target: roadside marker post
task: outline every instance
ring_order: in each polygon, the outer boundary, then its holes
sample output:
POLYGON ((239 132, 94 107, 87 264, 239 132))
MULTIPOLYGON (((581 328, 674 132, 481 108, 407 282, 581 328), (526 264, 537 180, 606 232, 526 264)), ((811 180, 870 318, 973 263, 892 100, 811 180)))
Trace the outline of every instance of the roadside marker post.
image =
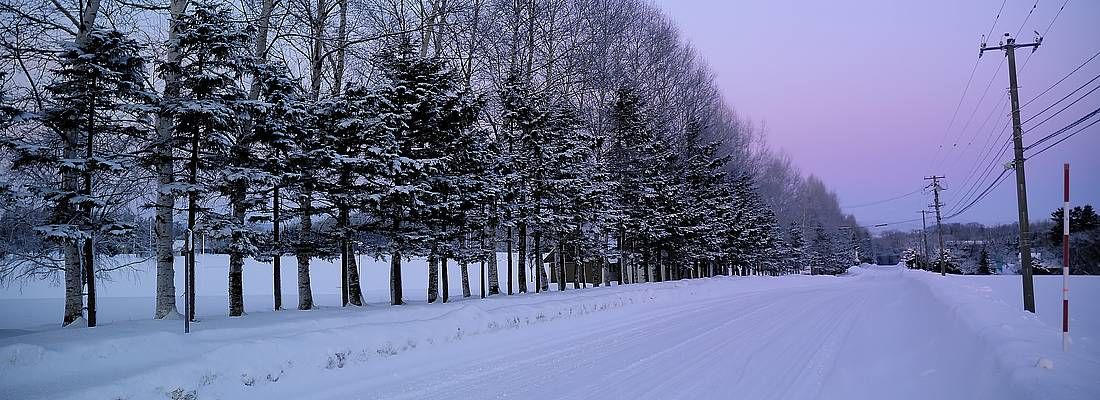
POLYGON ((1063 298, 1063 322, 1062 327, 1063 347, 1063 351, 1068 352, 1069 346, 1069 341, 1068 330, 1069 326, 1068 309, 1068 286, 1070 259, 1070 249, 1069 236, 1070 228, 1069 175, 1070 167, 1068 163, 1064 163, 1064 195, 1063 218, 1063 266, 1062 270, 1063 280, 1063 286, 1062 290, 1063 298))
MULTIPOLYGON (((185 298, 184 303, 185 303, 184 328, 184 332, 185 334, 189 333, 189 327, 191 311, 190 308, 190 295, 191 291, 189 275, 190 272, 188 268, 185 268, 184 287, 185 298)), ((188 229, 185 244, 185 249, 188 257, 194 257, 194 237, 192 229, 188 229)))

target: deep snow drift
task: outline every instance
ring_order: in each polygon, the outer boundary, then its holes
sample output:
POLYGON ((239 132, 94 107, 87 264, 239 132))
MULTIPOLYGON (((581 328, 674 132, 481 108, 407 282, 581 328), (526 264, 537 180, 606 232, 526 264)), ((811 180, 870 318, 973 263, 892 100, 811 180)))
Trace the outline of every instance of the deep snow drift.
MULTIPOLYGON (((766 399, 963 399, 1100 398, 1100 364, 1095 342, 1099 280, 1076 276, 1075 346, 1071 354, 1061 354, 1058 316, 1050 317, 1046 278, 1039 279, 1039 317, 1024 314, 1010 293, 1018 289, 1019 277, 947 277, 896 268, 869 267, 842 277, 716 278, 459 301, 444 305, 412 304, 400 307, 378 305, 385 297, 370 289, 376 304, 359 309, 328 308, 314 311, 255 312, 243 318, 225 318, 213 295, 204 319, 190 336, 180 334, 180 321, 136 321, 107 323, 95 329, 50 329, 0 338, 0 398, 125 398, 253 398, 426 399, 439 398, 766 399), (1039 358, 1053 362, 1053 370, 1036 367, 1039 358)), ((263 301, 256 298, 248 310, 261 311, 263 301)), ((151 299, 144 298, 138 302, 151 313, 151 299)))

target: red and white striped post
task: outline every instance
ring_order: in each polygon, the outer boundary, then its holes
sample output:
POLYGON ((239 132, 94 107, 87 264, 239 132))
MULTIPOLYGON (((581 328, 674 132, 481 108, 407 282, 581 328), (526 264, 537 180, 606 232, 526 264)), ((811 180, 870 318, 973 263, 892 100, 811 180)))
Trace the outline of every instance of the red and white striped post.
POLYGON ((1068 351, 1069 344, 1068 329, 1068 284, 1070 260, 1069 228, 1070 224, 1069 179, 1069 165, 1067 162, 1064 166, 1064 195, 1063 218, 1063 266, 1062 270, 1063 280, 1063 287, 1062 291, 1063 297, 1063 350, 1068 351))

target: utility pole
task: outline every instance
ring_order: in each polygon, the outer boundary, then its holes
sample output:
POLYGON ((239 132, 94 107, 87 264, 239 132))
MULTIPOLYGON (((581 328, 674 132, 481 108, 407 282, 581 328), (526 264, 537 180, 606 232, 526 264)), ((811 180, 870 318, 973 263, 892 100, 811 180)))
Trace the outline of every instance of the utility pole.
POLYGON ((943 176, 937 176, 933 175, 924 179, 933 181, 928 187, 931 187, 934 193, 934 203, 931 205, 935 208, 937 232, 939 245, 939 252, 941 276, 945 276, 946 264, 941 222, 942 222, 941 213, 941 208, 943 205, 940 200, 939 192, 945 189, 939 184, 939 180, 946 178, 943 176))
POLYGON ((921 210, 919 211, 922 215, 922 229, 921 233, 922 237, 925 262, 928 262, 930 254, 926 232, 927 229, 926 216, 930 211, 926 210, 921 210))
POLYGON ((1019 218, 1019 247, 1022 276, 1024 310, 1034 313, 1035 309, 1028 212, 1027 203, 1021 120, 1018 91, 1015 52, 1016 48, 1026 48, 1031 47, 1033 53, 1042 42, 1042 37, 1037 35, 1034 43, 1017 44, 1010 34, 1006 33, 1004 42, 997 47, 988 47, 983 43, 980 50, 980 55, 987 51, 996 50, 1003 50, 1008 60, 1009 80, 1009 89, 1012 111, 1014 154, 1014 161, 1011 165, 1015 171, 1019 218))

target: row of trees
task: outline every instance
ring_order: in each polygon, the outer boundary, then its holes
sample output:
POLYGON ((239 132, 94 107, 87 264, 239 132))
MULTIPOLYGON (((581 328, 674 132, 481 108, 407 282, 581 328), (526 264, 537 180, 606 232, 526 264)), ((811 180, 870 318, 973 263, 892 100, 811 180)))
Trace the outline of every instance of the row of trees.
MULTIPOLYGON (((791 273, 813 264, 815 273, 839 273, 845 264, 831 238, 841 216, 833 195, 816 179, 803 180, 787 161, 761 147, 762 134, 730 112, 703 61, 679 39, 672 22, 644 1, 329 1, 303 2, 196 0, 133 2, 94 0, 74 3, 16 2, 3 4, 4 58, 14 61, 3 80, 3 216, 14 235, 32 230, 43 239, 7 247, 1 255, 5 280, 63 275, 66 289, 65 325, 86 317, 95 325, 95 278, 120 267, 111 258, 144 229, 137 214, 154 213, 152 241, 157 272, 156 319, 177 315, 174 243, 193 231, 222 242, 229 257, 229 315, 243 314, 242 268, 249 257, 275 263, 275 308, 282 309, 280 255, 296 255, 299 309, 311 309, 310 262, 318 257, 340 259, 344 305, 363 302, 352 246, 364 242, 368 253, 391 260, 391 304, 403 304, 402 260, 415 255, 429 259, 429 302, 448 299, 447 281, 436 284, 452 260, 462 268, 464 295, 470 295, 465 271, 471 262, 488 262, 489 295, 499 293, 495 252, 517 253, 518 293, 526 292, 525 266, 553 250, 573 249, 581 261, 600 265, 602 283, 653 281, 727 273, 791 273), (781 207, 776 204, 792 196, 816 207, 781 207), (806 223, 816 227, 810 245, 802 245, 806 223), (619 261, 621 276, 610 276, 611 259, 619 261)), ((535 291, 549 290, 544 268, 536 268, 535 291)), ((184 264, 194 278, 193 245, 184 264)))

